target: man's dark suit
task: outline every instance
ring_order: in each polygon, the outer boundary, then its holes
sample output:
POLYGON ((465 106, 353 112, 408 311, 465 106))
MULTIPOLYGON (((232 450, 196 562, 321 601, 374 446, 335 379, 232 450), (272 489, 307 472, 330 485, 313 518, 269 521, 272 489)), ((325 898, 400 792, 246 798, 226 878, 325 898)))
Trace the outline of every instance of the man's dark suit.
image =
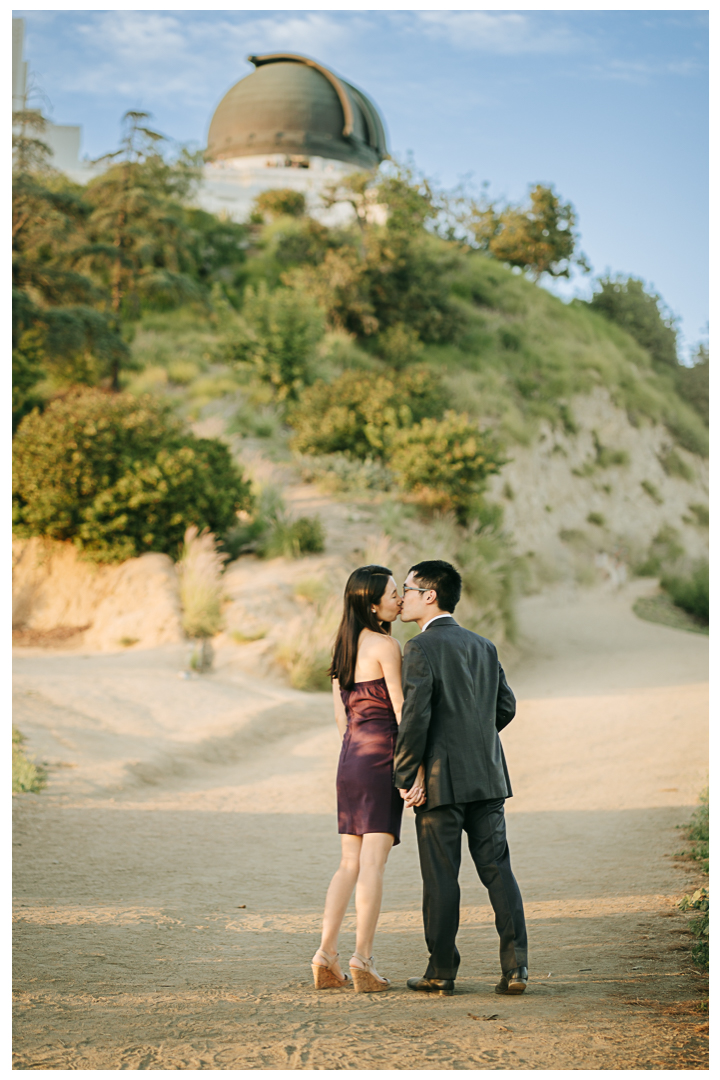
POLYGON ((462 627, 449 615, 432 622, 405 646, 402 673, 404 702, 394 761, 394 783, 397 788, 411 788, 421 762, 425 767, 427 802, 415 810, 423 886, 423 911, 426 940, 430 954, 426 979, 454 979, 461 958, 454 944, 459 922, 460 889, 458 884, 462 831, 467 831, 470 852, 493 907, 500 940, 500 957, 503 973, 527 965, 527 939, 521 895, 511 869, 505 832, 504 799, 513 795, 498 732, 515 716, 515 698, 508 685, 493 643, 462 627))

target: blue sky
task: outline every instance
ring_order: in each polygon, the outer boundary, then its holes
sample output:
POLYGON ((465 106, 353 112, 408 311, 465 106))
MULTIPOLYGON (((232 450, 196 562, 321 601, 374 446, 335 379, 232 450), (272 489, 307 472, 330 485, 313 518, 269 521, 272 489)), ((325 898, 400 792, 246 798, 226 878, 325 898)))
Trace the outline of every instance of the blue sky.
MULTIPOLYGON (((411 152, 419 169, 443 186, 453 186, 461 177, 490 182, 490 194, 519 201, 533 182, 550 183, 577 208, 582 246, 597 274, 609 269, 642 277, 657 289, 680 321, 684 353, 705 335, 708 316, 708 86, 708 11, 360 10, 224 11, 21 11, 17 11, 26 21, 25 58, 52 107, 53 122, 83 125, 82 153, 93 157, 116 147, 123 111, 139 107, 151 112, 157 128, 178 141, 204 146, 211 113, 228 88, 253 69, 244 58, 250 53, 284 49, 307 54, 331 67, 373 97, 386 121, 392 152, 402 157, 411 152)), ((563 295, 590 295, 590 280, 581 275, 557 289, 563 295)))

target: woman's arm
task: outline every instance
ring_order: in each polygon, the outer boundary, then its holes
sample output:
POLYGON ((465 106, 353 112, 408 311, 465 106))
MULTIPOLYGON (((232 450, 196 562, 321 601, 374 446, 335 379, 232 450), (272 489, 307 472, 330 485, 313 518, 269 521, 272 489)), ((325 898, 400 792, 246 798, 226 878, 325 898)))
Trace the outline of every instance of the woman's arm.
POLYGON ((396 716, 398 725, 402 719, 403 698, 401 674, 401 664, 402 656, 399 642, 389 636, 376 642, 377 656, 387 687, 391 703, 396 716))
POLYGON ((335 677, 332 681, 332 689, 334 710, 335 720, 340 734, 341 740, 344 736, 347 725, 347 716, 344 704, 342 699, 338 680, 335 677))

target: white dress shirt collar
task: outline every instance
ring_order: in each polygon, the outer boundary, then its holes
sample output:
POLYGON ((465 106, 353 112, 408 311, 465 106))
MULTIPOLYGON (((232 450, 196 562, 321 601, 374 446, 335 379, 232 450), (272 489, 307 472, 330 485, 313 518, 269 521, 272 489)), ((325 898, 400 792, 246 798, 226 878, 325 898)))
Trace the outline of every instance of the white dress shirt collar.
POLYGON ((438 619, 445 618, 452 618, 452 615, 449 613, 442 613, 430 619, 427 623, 425 623, 421 629, 421 632, 424 632, 432 623, 438 619))

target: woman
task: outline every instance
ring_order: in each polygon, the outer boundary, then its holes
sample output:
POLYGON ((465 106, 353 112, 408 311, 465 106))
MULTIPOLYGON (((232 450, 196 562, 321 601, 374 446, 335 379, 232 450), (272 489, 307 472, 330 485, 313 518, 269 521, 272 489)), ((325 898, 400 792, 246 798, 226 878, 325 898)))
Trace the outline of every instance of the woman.
MULTIPOLYGON (((340 927, 354 888, 357 918, 356 949, 349 963, 356 992, 385 991, 391 984, 373 968, 373 941, 381 906, 383 874, 390 847, 400 842, 403 801, 392 781, 393 755, 403 701, 401 682, 401 649, 391 635, 391 623, 395 621, 403 605, 390 569, 374 565, 359 568, 350 575, 344 592, 344 611, 333 650, 331 668, 335 717, 343 741, 337 775, 338 823, 342 849, 340 866, 329 886, 325 907, 321 945, 311 962, 316 989, 350 985, 350 981, 340 968, 337 947, 340 927)), ((408 804, 424 802, 422 770, 407 797, 408 804)))

